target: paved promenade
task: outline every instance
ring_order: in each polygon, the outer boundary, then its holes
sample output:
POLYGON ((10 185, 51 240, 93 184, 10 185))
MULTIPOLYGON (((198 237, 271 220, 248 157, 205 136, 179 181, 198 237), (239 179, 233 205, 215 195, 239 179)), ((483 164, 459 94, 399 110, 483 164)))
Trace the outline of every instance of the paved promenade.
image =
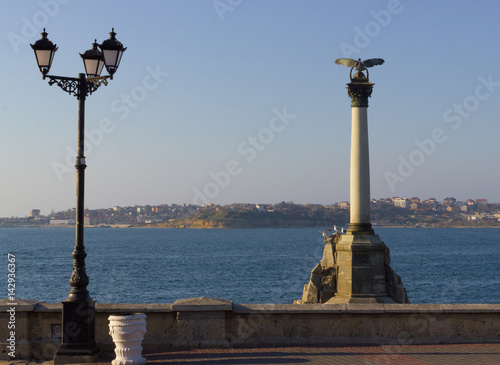
MULTIPOLYGON (((148 364, 197 364, 201 365, 216 364, 226 365, 267 364, 307 364, 384 365, 477 365, 500 365, 500 343, 492 344, 433 345, 371 346, 347 347, 297 347, 275 348, 229 349, 216 349, 156 352, 144 354, 148 360, 148 364)), ((40 364, 49 365, 53 362, 4 361, 0 364, 40 364)), ((102 362, 98 365, 109 365, 111 362, 102 362)))

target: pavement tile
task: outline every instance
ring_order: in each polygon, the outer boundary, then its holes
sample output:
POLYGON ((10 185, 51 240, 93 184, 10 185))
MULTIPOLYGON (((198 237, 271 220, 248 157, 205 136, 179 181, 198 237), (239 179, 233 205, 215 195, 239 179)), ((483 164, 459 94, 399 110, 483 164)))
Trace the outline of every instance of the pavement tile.
MULTIPOLYGON (((186 364, 207 365, 211 364, 226 365, 275 364, 342 365, 452 365, 500 365, 500 343, 488 344, 420 345, 359 346, 345 347, 286 347, 266 348, 208 349, 174 350, 150 352, 143 354, 148 360, 148 364, 160 364, 179 365, 186 364)), ((20 364, 24 365, 53 365, 51 361, 38 361, 19 360, 15 361, 0 361, 0 365, 20 364)), ((101 362, 97 365, 110 365, 111 358, 108 362, 101 362)))

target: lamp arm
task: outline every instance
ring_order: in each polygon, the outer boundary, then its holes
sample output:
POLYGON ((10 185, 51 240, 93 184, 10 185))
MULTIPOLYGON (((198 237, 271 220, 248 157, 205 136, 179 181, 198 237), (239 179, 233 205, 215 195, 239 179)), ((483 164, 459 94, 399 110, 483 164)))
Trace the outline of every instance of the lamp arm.
MULTIPOLYGON (((79 78, 67 77, 51 75, 45 75, 45 77, 50 78, 49 82, 48 82, 51 86, 55 84, 60 87, 63 91, 67 92, 71 95, 79 97, 80 82, 81 82, 79 78)), ((90 77, 85 79, 86 85, 85 92, 85 96, 91 95, 94 92, 102 85, 108 86, 108 80, 112 76, 108 75, 106 76, 94 77, 90 77)))
POLYGON ((86 95, 89 95, 96 91, 101 85, 103 85, 107 86, 108 84, 108 79, 112 78, 112 75, 105 75, 107 76, 91 77, 86 78, 88 94, 86 95))

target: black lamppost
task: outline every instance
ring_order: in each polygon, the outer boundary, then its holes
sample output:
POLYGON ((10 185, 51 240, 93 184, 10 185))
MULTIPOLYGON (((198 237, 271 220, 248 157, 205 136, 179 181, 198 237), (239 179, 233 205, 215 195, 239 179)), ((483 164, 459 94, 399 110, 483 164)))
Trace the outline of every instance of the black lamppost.
POLYGON ((89 279, 86 273, 85 264, 86 254, 84 244, 84 190, 86 161, 84 155, 85 101, 86 97, 96 91, 102 84, 107 85, 108 79, 112 79, 114 74, 117 70, 123 53, 126 49, 115 37, 116 33, 112 30, 110 38, 99 45, 95 40, 93 48, 80 55, 83 60, 87 77, 81 72, 77 78, 48 75, 56 51, 58 47, 49 40, 44 28, 41 39, 31 46, 34 50, 37 62, 44 79, 49 78, 49 85, 57 84, 61 89, 77 97, 79 103, 78 126, 78 155, 76 159, 77 185, 76 231, 75 246, 72 256, 74 258, 73 271, 69 281, 71 286, 68 298, 63 302, 62 321, 62 340, 61 345, 54 358, 54 364, 65 364, 89 362, 97 361, 98 350, 95 340, 95 303, 91 298, 87 289, 89 279), (105 65, 109 75, 100 76, 102 70, 105 65))

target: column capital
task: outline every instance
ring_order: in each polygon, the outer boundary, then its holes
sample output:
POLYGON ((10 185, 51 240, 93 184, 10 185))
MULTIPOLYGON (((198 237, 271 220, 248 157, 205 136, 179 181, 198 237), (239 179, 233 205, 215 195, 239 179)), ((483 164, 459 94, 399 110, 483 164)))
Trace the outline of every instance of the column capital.
POLYGON ((351 82, 347 84, 347 92, 348 96, 352 99, 351 103, 351 107, 368 107, 368 98, 371 96, 374 84, 369 82, 369 80, 363 73, 359 71, 351 78, 351 82))

